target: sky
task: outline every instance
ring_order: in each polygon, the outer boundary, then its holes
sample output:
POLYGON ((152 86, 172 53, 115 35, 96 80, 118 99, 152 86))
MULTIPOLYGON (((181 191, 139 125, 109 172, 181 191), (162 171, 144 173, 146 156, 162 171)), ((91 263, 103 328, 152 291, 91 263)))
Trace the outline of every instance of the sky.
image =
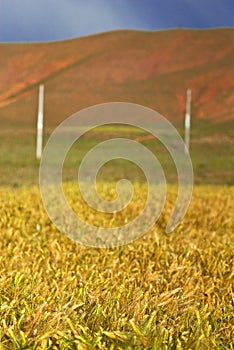
POLYGON ((60 40, 77 37, 118 29, 161 30, 172 28, 199 28, 234 27, 234 0, 0 0, 0 42, 38 42, 60 40))

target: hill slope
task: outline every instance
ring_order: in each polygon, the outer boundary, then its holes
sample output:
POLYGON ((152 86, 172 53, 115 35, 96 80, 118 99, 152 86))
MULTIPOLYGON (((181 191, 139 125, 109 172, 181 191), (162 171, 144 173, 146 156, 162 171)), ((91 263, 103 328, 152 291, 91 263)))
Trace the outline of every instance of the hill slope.
POLYGON ((185 92, 188 87, 192 89, 193 101, 192 109, 194 117, 206 119, 218 122, 227 121, 234 118, 234 81, 233 77, 234 63, 234 29, 192 30, 182 30, 155 32, 127 31, 110 32, 66 41, 48 43, 26 44, 0 44, 0 119, 7 124, 11 122, 29 124, 34 123, 37 104, 37 87, 39 83, 45 83, 46 93, 46 102, 45 106, 48 124, 52 125, 56 124, 71 114, 87 106, 98 103, 113 101, 127 101, 142 104, 153 108, 173 121, 182 118, 184 114, 185 98, 185 92))

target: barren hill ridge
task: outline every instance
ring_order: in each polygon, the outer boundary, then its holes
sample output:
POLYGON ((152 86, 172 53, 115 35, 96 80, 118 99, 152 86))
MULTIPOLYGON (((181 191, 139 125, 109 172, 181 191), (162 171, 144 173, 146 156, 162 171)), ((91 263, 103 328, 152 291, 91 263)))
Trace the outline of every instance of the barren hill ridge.
POLYGON ((153 108, 171 120, 182 118, 184 114, 186 88, 192 88, 192 109, 194 117, 207 119, 216 122, 226 121, 234 118, 234 29, 190 30, 180 29, 174 30, 151 32, 125 30, 110 32, 69 40, 46 43, 0 43, 0 120, 30 123, 35 113, 37 102, 38 84, 44 83, 46 91, 45 100, 45 107, 48 124, 56 124, 71 114, 85 107, 98 103, 114 101, 125 101, 137 103, 153 108))

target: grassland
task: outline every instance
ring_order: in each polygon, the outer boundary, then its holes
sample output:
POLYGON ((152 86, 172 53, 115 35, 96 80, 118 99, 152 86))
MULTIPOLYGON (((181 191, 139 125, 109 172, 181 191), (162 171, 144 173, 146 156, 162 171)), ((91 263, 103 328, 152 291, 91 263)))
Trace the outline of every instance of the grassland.
MULTIPOLYGON (((0 249, 0 350, 5 349, 160 349, 233 349, 234 338, 233 317, 234 298, 233 294, 234 276, 233 244, 234 240, 233 133, 232 122, 215 124, 193 118, 191 141, 191 151, 196 185, 191 206, 182 224, 169 236, 164 231, 175 200, 176 186, 170 184, 166 207, 157 224, 146 236, 126 246, 108 250, 81 246, 59 233, 49 219, 42 204, 37 185, 39 162, 35 160, 35 129, 29 123, 13 124, 2 123, 0 134, 1 139, 0 188, 0 230, 1 234, 0 249)), ((162 164, 168 183, 176 183, 175 166, 165 150, 156 140, 149 139, 139 130, 134 130, 124 127, 117 129, 110 126, 89 132, 71 150, 64 165, 64 180, 75 180, 80 161, 87 151, 101 141, 114 137, 124 137, 137 139, 155 154, 162 164)), ((121 160, 112 162, 100 171, 99 181, 114 181, 124 177, 139 181, 140 199, 145 197, 144 176, 132 165, 121 160)), ((67 183, 66 189, 72 203, 77 200, 75 184, 67 183)), ((133 203, 129 209, 128 217, 135 217, 140 206, 133 203)), ((93 215, 84 207, 78 211, 92 223, 93 215)), ((45 125, 45 142, 53 129, 52 125, 45 125)), ((105 218, 105 226, 115 225, 113 217, 105 218)), ((180 122, 176 126, 183 137, 183 126, 180 122)), ((126 215, 120 215, 118 224, 124 223, 126 215)), ((95 220, 103 224, 102 217, 95 216, 95 220)), ((107 184, 104 189, 110 190, 107 184)))
MULTIPOLYGON (((234 167, 234 157, 233 159, 234 146, 233 121, 229 122, 216 124, 199 120, 194 118, 193 120, 191 138, 191 148, 190 152, 194 170, 195 184, 211 184, 220 185, 222 184, 233 185, 234 181, 233 171, 234 167)), ((37 185, 38 181, 38 171, 39 163, 35 158, 36 141, 35 127, 27 125, 9 125, 3 123, 0 132, 1 145, 0 156, 0 170, 1 174, 0 181, 0 185, 8 185, 17 187, 23 185, 37 185)), ((101 127, 93 131, 88 133, 78 142, 74 146, 69 153, 65 163, 64 180, 74 181, 76 178, 77 168, 86 152, 100 142, 107 139, 115 137, 124 137, 136 140, 145 134, 139 129, 130 129, 125 126, 117 129, 110 126, 105 129, 101 127)), ((174 183, 178 180, 175 166, 164 146, 155 140, 147 140, 147 138, 139 141, 156 155, 161 163, 163 168, 168 182, 174 183)), ((117 180, 116 175, 123 176, 142 181, 142 175, 130 166, 130 162, 112 162, 110 166, 103 167, 101 174, 101 180, 108 180, 112 179, 117 180)), ((45 143, 54 128, 50 126, 46 125, 45 130, 45 143)), ((183 138, 183 122, 174 124, 183 138)))
POLYGON ((211 31, 195 31, 179 30, 154 33, 123 31, 50 44, 1 44, 0 89, 0 176, 0 233, 0 350, 45 349, 129 349, 182 350, 233 349, 234 339, 233 295, 234 275, 234 205, 233 80, 229 78, 233 67, 233 28, 211 31), (65 192, 74 208, 89 222, 111 227, 137 215, 146 194, 145 179, 141 171, 128 162, 117 160, 103 167, 98 177, 100 184, 105 181, 103 195, 109 193, 114 181, 124 177, 138 182, 138 202, 130 205, 125 212, 114 217, 97 215, 80 203, 77 207, 77 188, 71 181, 76 179, 78 167, 85 153, 102 140, 114 137, 125 137, 140 141, 159 158, 170 186, 166 206, 157 224, 147 235, 129 245, 107 250, 83 246, 62 235, 51 222, 43 207, 38 188, 38 173, 39 163, 35 158, 35 130, 38 92, 37 85, 45 82, 45 142, 55 127, 65 118, 83 108, 98 103, 117 101, 135 102, 153 108, 169 118, 183 138, 183 122, 186 88, 192 88, 192 128, 190 153, 194 168, 195 186, 192 202, 184 221, 173 233, 167 235, 164 230, 175 201, 177 176, 175 165, 163 146, 156 140, 149 139, 142 131, 110 126, 87 133, 70 151, 64 165, 65 192))
MULTIPOLYGON (((141 239, 126 246, 106 250, 81 246, 59 233, 50 221, 42 205, 37 187, 14 188, 1 186, 0 251, 0 349, 161 349, 233 349, 234 338, 233 317, 234 297, 233 293, 234 273, 234 211, 234 188, 222 186, 196 186, 192 202, 184 221, 173 233, 166 235, 164 229, 174 203, 175 187, 170 185, 166 207, 156 226, 141 239)), ((68 184, 71 194, 74 185, 68 184)), ((144 195, 144 185, 140 185, 140 189, 144 195)), ((130 210, 135 210, 133 205, 130 210)))

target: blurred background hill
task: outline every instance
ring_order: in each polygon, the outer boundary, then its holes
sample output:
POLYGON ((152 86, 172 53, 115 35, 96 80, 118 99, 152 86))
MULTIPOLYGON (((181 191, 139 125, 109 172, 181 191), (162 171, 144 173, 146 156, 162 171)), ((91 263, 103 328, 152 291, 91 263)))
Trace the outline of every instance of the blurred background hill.
POLYGON ((181 29, 151 32, 130 30, 122 30, 93 35, 70 40, 41 43, 0 43, 0 95, 1 147, 1 183, 11 183, 10 179, 14 168, 18 166, 16 183, 21 182, 21 178, 34 178, 38 164, 35 160, 35 134, 39 84, 45 84, 45 133, 46 139, 55 126, 67 117, 83 108, 100 103, 116 101, 123 101, 141 104, 154 109, 170 120, 179 130, 183 138, 183 122, 185 111, 186 88, 192 89, 192 128, 191 153, 194 163, 196 178, 198 182, 224 183, 231 184, 233 180, 233 161, 231 156, 233 152, 234 96, 234 29, 223 29, 195 30, 181 29))

